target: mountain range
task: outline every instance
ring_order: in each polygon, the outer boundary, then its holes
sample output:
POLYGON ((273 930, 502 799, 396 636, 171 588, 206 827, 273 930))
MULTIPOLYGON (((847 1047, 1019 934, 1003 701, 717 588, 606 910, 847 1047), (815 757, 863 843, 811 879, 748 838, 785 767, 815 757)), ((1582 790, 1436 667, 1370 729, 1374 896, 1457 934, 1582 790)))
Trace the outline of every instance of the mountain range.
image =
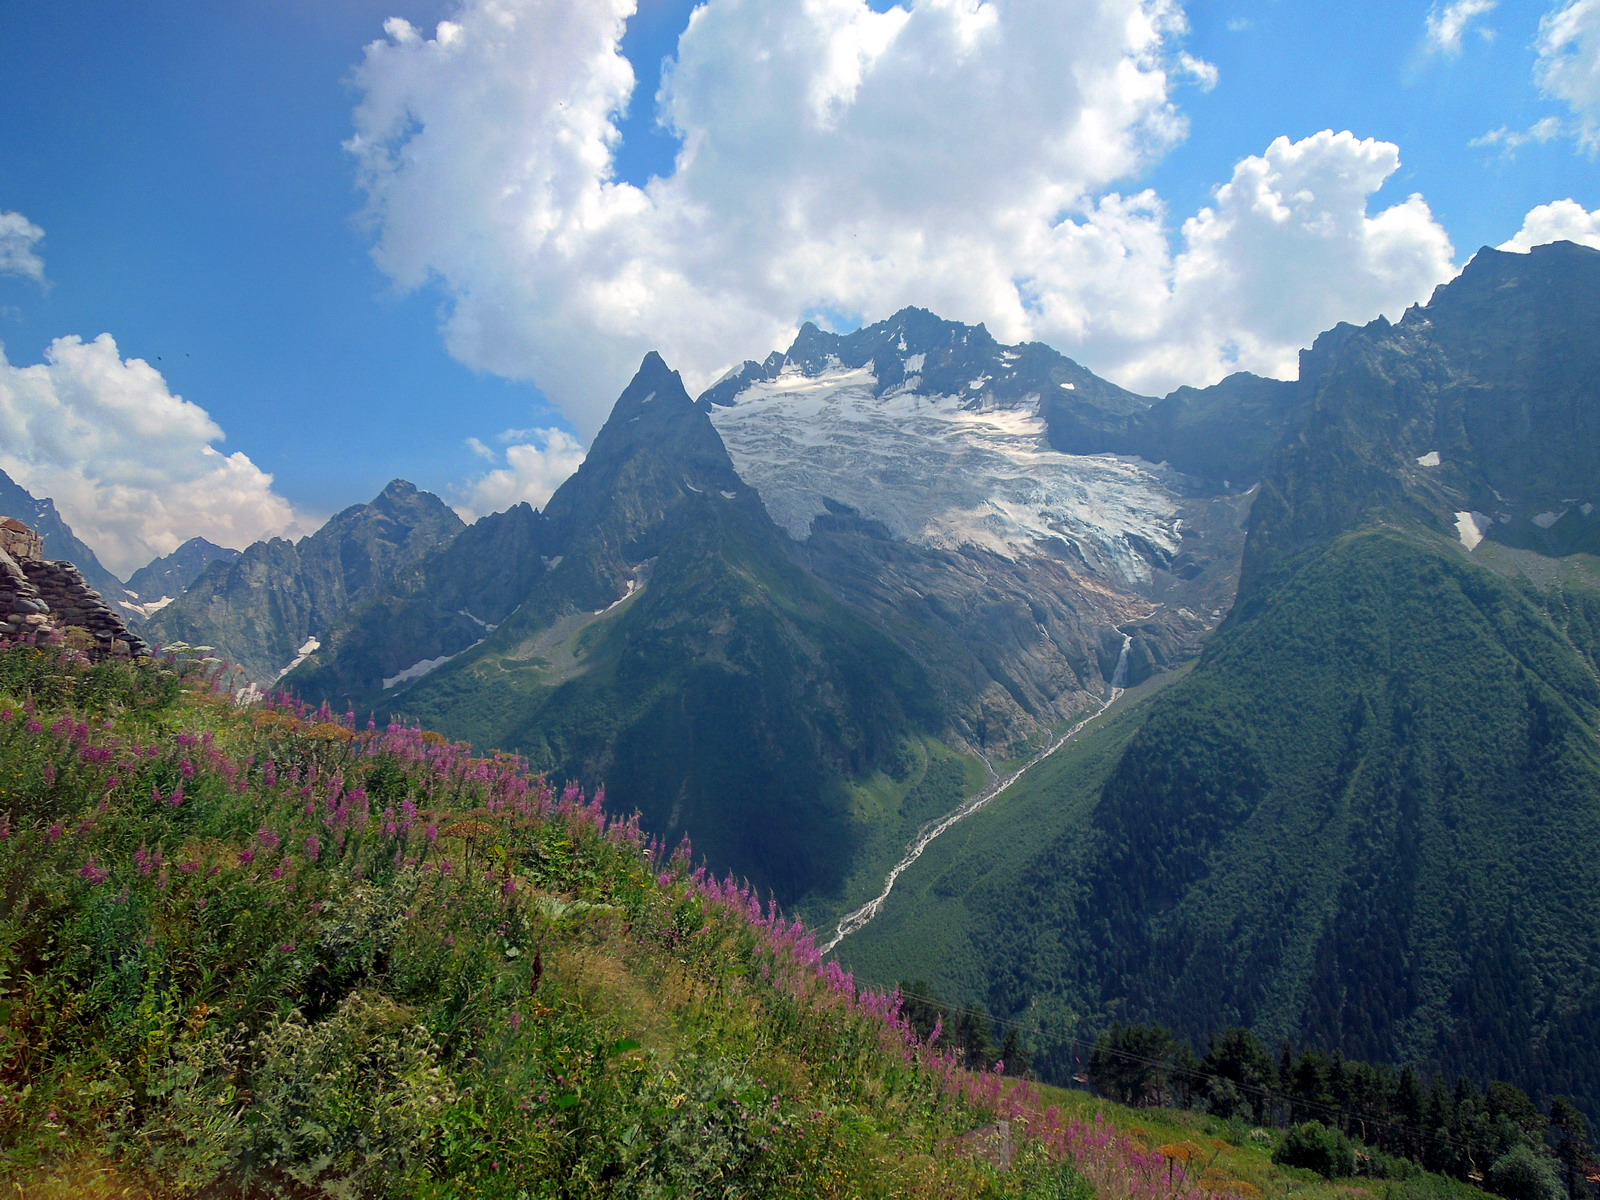
POLYGON ((277 539, 204 563, 181 596, 148 615, 145 637, 214 644, 263 684, 281 680, 306 699, 421 723, 608 792, 608 802, 809 915, 830 923, 894 886, 835 952, 869 977, 923 979, 1029 1027, 1045 1069, 1071 1074, 1075 1041, 1116 1020, 1157 1020, 1194 1039, 1231 1023, 1376 1060, 1423 1062, 1600 1105, 1600 355, 1600 253, 1561 242, 1519 255, 1487 250, 1403 319, 1332 329, 1305 352, 1293 382, 1239 375, 1157 399, 1126 392, 1042 344, 1002 345, 986 332, 913 308, 844 336, 806 325, 789 348, 742 364, 697 398, 658 355, 647 356, 577 471, 539 512, 523 504, 465 526, 444 503, 400 480, 297 543, 277 539), (906 861, 919 831, 967 803, 971 813, 906 861))

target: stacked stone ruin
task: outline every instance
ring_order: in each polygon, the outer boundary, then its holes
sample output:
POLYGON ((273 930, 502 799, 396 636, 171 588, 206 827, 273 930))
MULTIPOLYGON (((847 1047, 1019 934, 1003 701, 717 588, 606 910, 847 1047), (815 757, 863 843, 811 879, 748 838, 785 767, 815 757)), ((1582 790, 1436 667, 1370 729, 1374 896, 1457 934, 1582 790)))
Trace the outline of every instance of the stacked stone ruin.
POLYGON ((88 638, 86 646, 95 657, 148 655, 150 649, 106 604, 70 561, 45 559, 42 538, 25 524, 9 516, 0 518, 0 637, 9 639, 79 631, 88 638))

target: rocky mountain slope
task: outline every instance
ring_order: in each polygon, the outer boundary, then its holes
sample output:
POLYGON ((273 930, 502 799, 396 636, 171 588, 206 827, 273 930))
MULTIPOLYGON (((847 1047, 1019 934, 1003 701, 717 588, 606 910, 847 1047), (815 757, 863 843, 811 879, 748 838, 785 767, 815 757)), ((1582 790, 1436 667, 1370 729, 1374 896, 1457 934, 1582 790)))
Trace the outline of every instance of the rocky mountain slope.
MULTIPOLYGON (((1161 462, 1120 454, 1155 402, 1115 387, 1044 345, 1001 346, 986 332, 909 308, 886 321, 840 337, 806 326, 786 353, 747 363, 700 398, 736 464, 781 526, 806 545, 812 567, 837 591, 924 657, 951 663, 947 676, 983 682, 976 698, 952 684, 957 726, 972 744, 1003 754, 1102 696, 1126 630, 1135 636, 1134 677, 1190 657, 1231 602, 1248 482, 1224 482, 1220 470, 1186 475, 1161 462)), ((1218 428, 1218 442, 1238 442, 1238 434, 1218 428)))
POLYGON ((708 419, 694 407, 677 374, 652 354, 623 394, 582 466, 538 515, 523 507, 484 520, 421 566, 409 585, 356 611, 288 682, 306 695, 333 695, 444 725, 482 745, 518 750, 542 767, 604 783, 613 804, 642 810, 651 829, 672 835, 690 829, 701 851, 791 898, 839 875, 858 836, 843 779, 898 764, 903 741, 935 726, 925 674, 905 653, 821 588, 736 472, 708 419), (453 629, 421 643, 391 637, 389 630, 453 629))
POLYGON ((154 613, 145 627, 146 639, 158 643, 177 641, 215 646, 262 685, 273 683, 310 650, 352 607, 377 594, 429 552, 449 543, 464 527, 459 517, 438 498, 398 479, 371 502, 344 509, 314 533, 294 543, 280 537, 253 544, 237 557, 214 559, 176 601, 154 613))
POLYGON ((240 551, 219 546, 199 536, 190 539, 169 554, 159 557, 132 574, 125 582, 125 588, 133 600, 124 603, 123 607, 134 611, 136 616, 149 616, 182 594, 203 572, 210 564, 217 561, 230 562, 239 556, 240 551))
POLYGON ((691 830, 704 853, 791 898, 842 898, 901 837, 982 781, 982 759, 1023 755, 1063 721, 1101 702, 1128 636, 1139 676, 1192 655, 1231 601, 1248 495, 1240 486, 1110 454, 1071 455, 1051 445, 1051 412, 1108 425, 1153 403, 1115 388, 1044 346, 1001 347, 985 332, 913 310, 844 338, 806 328, 788 352, 746 365, 693 403, 660 358, 648 358, 578 471, 539 514, 522 507, 487 519, 420 564, 393 593, 355 611, 287 681, 308 696, 416 718, 607 787, 611 799, 668 835, 691 830))

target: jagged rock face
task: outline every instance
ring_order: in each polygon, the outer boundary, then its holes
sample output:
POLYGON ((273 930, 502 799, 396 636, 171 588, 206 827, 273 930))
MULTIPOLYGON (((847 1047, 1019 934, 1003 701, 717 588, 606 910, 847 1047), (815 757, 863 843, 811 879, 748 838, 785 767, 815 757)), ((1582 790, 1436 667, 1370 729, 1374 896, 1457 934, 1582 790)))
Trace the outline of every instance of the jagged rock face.
POLYGON ((132 599, 121 602, 120 607, 141 619, 158 611, 180 595, 212 563, 218 561, 228 562, 238 557, 239 551, 217 545, 202 537, 193 537, 171 553, 157 558, 131 575, 125 585, 132 599))
POLYGON ((397 479, 370 503, 344 509, 315 533, 294 544, 282 538, 255 543, 235 559, 213 561, 179 599, 154 614, 147 626, 147 637, 158 641, 213 645, 222 650, 259 684, 272 683, 306 654, 311 643, 326 635, 352 608, 382 592, 429 553, 449 543, 464 527, 458 516, 438 498, 397 479))
POLYGON ((746 364, 701 397, 741 476, 754 486, 780 526, 807 545, 819 576, 919 652, 949 664, 950 687, 965 711, 957 723, 979 743, 1001 748, 1103 695, 1121 626, 1137 631, 1139 675, 1190 656, 1228 608, 1242 536, 1243 489, 1218 481, 1259 449, 1260 424, 1221 427, 1202 392, 1160 403, 1161 415, 1150 418, 1153 401, 1118 389, 1042 344, 1002 346, 984 331, 911 310, 842 338, 807 326, 787 353, 746 364), (1189 427, 1207 427, 1221 450, 1248 443, 1201 479, 1131 454, 1189 427))
POLYGON ((1253 516, 1244 574, 1248 593, 1307 548, 1362 524, 1403 516, 1458 539, 1475 551, 1482 541, 1549 554, 1600 550, 1600 490, 1594 450, 1600 443, 1600 407, 1593 402, 1600 373, 1600 342, 1577 333, 1600 317, 1600 251, 1557 242, 1521 255, 1484 249, 1424 307, 1413 308, 1396 324, 1380 318, 1359 331, 1344 326, 1323 337, 1303 358, 1302 374, 1316 392, 1302 427, 1271 463, 1253 516))

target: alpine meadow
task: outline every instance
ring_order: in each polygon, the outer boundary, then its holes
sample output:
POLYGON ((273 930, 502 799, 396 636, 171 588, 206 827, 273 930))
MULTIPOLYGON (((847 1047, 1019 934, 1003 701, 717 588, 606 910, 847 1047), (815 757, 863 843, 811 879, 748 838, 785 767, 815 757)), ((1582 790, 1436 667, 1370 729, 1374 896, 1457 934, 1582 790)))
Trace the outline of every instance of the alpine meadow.
POLYGON ((1294 10, 1262 0, 348 0, 321 6, 85 3, 4 8, 0 19, 0 709, 0 1191, 34 1200, 736 1200, 1263 1200, 1596 1200, 1600 1179, 1600 0, 1423 0, 1294 10))

